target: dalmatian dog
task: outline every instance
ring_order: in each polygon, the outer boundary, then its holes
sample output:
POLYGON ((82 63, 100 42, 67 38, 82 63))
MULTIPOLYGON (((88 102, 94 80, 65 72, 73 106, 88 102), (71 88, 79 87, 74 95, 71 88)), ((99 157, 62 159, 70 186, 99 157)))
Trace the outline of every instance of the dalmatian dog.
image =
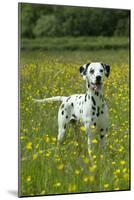
POLYGON ((96 126, 97 132, 99 134, 100 138, 100 144, 103 149, 105 146, 104 141, 106 132, 108 131, 108 108, 106 103, 104 99, 103 90, 103 82, 105 78, 109 76, 110 72, 110 67, 109 65, 97 62, 93 62, 93 63, 84 64, 84 65, 80 67, 80 73, 83 78, 86 82, 86 86, 87 90, 85 94, 77 94, 69 96, 58 96, 34 101, 39 102, 56 101, 60 101, 62 102, 59 109, 58 116, 58 132, 57 145, 58 145, 62 142, 66 129, 67 124, 72 120, 80 120, 83 124, 86 130, 88 139, 88 148, 89 156, 91 153, 92 139, 93 135, 91 132, 91 127, 92 125, 96 126))

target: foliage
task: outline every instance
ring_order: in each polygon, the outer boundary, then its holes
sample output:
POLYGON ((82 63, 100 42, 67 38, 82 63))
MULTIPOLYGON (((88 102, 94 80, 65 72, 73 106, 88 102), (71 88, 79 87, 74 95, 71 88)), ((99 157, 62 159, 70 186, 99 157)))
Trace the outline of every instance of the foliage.
POLYGON ((57 21, 54 15, 43 15, 38 19, 37 23, 36 27, 35 25, 34 34, 38 37, 43 37, 44 35, 48 36, 52 36, 56 33, 54 32, 57 32, 57 21))
POLYGON ((120 35, 125 36, 129 34, 129 11, 127 10, 114 9, 94 8, 89 8, 65 6, 48 5, 44 5, 32 4, 22 3, 20 4, 21 36, 23 37, 33 38, 31 37, 53 36, 99 36, 97 35, 103 36, 107 36, 120 35))

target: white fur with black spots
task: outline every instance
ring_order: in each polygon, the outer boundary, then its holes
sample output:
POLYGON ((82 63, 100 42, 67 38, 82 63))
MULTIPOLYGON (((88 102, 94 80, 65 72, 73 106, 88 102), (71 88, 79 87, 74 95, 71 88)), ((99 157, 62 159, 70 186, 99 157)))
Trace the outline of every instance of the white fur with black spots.
POLYGON ((66 129, 67 124, 72 120, 81 120, 81 121, 85 127, 87 133, 88 139, 88 149, 89 155, 90 155, 92 143, 92 138, 93 134, 91 132, 91 125, 95 125, 100 136, 100 143, 103 149, 105 147, 104 143, 105 135, 108 130, 108 108, 103 95, 103 84, 105 77, 108 77, 110 73, 110 67, 109 65, 97 62, 93 62, 95 63, 91 63, 85 64, 80 67, 80 73, 84 80, 86 80, 86 84, 87 90, 86 94, 77 94, 66 97, 67 96, 58 96, 39 100, 35 99, 34 100, 34 101, 39 102, 60 101, 62 102, 59 109, 58 116, 58 134, 57 143, 58 145, 62 142, 66 129))

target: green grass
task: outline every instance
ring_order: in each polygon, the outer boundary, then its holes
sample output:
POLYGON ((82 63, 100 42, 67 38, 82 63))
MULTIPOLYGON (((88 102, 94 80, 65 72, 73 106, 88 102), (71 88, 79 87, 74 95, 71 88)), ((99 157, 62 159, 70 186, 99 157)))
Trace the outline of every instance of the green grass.
POLYGON ((82 51, 66 51, 62 52, 34 51, 29 52, 22 51, 20 59, 20 156, 20 189, 19 194, 22 196, 27 196, 40 195, 72 193, 119 190, 127 190, 130 188, 129 181, 129 115, 129 77, 128 50, 122 50, 82 51), (67 130, 63 144, 61 146, 60 153, 56 150, 57 126, 57 114, 60 103, 58 102, 41 104, 33 103, 32 98, 41 98, 59 95, 68 95, 85 92, 85 83, 82 79, 79 73, 79 68, 83 63, 98 60, 111 65, 111 72, 110 76, 105 82, 105 96, 109 109, 110 120, 109 121, 109 132, 106 137, 106 148, 104 152, 99 149, 99 136, 94 133, 92 154, 94 161, 93 165, 89 160, 87 150, 87 140, 85 131, 82 128, 82 123, 75 127, 70 124, 67 128, 67 130))
POLYGON ((53 50, 77 50, 91 50, 116 49, 125 49, 129 47, 129 41, 127 37, 103 37, 102 36, 98 37, 57 37, 59 38, 53 37, 38 38, 34 39, 21 39, 21 49, 24 50, 53 50))
POLYGON ((21 66, 28 64, 35 63, 41 64, 47 60, 51 62, 55 63, 55 61, 60 63, 67 64, 71 64, 72 62, 75 64, 80 65, 83 63, 85 63, 93 61, 98 61, 108 63, 111 65, 115 64, 114 63, 118 64, 127 63, 129 62, 129 51, 128 49, 124 50, 125 49, 116 50, 112 49, 114 50, 103 50, 85 51, 87 50, 79 51, 81 50, 73 51, 49 51, 45 50, 45 51, 40 50, 32 51, 22 51, 21 54, 21 66))

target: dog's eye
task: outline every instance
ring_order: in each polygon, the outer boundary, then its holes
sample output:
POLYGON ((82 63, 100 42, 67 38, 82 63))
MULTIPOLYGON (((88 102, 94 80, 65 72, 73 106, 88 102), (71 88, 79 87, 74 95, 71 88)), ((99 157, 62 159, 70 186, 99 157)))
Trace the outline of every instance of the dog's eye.
POLYGON ((91 68, 90 73, 93 74, 94 72, 93 68, 92 70, 91 68))
POLYGON ((103 71, 103 69, 100 69, 101 74, 103 71))

